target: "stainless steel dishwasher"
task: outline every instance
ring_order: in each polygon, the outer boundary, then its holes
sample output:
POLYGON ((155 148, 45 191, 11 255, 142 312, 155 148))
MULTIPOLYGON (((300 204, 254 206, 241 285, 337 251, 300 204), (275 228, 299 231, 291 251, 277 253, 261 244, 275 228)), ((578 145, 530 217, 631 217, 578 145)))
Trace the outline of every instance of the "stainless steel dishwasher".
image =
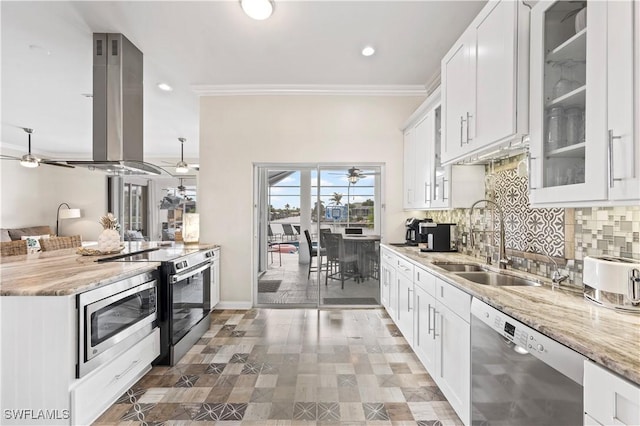
POLYGON ((472 424, 485 426, 494 425, 551 425, 583 425, 583 368, 585 357, 486 304, 474 297, 471 310, 471 366, 472 384, 471 388, 472 424))

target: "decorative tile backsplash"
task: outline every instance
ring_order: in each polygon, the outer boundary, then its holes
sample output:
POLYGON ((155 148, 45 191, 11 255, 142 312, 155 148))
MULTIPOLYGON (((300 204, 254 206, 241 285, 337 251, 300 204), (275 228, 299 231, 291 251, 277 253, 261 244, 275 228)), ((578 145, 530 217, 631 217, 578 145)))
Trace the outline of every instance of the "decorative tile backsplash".
MULTIPOLYGON (((529 208, 527 177, 519 177, 516 168, 523 156, 518 156, 487 167, 486 184, 486 198, 495 201, 504 212, 507 255, 513 260, 512 268, 551 278, 554 267, 545 256, 533 252, 545 253, 553 257, 561 273, 569 275, 569 284, 582 287, 583 258, 588 255, 609 255, 640 260, 640 206, 577 208, 529 208)), ((474 247, 469 244, 470 209, 460 209, 427 212, 426 216, 439 223, 458 223, 459 251, 483 259, 491 257, 493 263, 497 262, 499 242, 499 215, 491 205, 480 204, 473 210, 474 247), (467 237, 467 245, 462 244, 463 235, 467 237)))

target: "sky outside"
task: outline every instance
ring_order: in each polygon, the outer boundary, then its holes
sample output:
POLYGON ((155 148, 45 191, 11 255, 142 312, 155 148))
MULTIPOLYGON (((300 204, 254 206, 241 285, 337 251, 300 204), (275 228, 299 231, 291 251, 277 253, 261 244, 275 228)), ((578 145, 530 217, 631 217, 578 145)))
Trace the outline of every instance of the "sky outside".
MULTIPOLYGON (((357 203, 365 201, 369 199, 374 200, 375 186, 375 176, 367 176, 362 178, 355 184, 349 185, 347 178, 348 173, 347 169, 334 169, 330 170, 322 170, 320 174, 320 180, 321 198, 325 206, 332 203, 330 200, 335 192, 343 194, 341 203, 357 203), (347 194, 349 194, 349 201, 347 201, 347 194)), ((277 209, 284 209, 287 203, 290 209, 294 209, 300 207, 300 172, 295 172, 282 180, 270 188, 270 204, 277 209)), ((312 189, 312 208, 315 201, 317 190, 317 173, 314 169, 311 173, 312 189)), ((374 171, 370 169, 359 169, 364 173, 373 173, 374 171)))

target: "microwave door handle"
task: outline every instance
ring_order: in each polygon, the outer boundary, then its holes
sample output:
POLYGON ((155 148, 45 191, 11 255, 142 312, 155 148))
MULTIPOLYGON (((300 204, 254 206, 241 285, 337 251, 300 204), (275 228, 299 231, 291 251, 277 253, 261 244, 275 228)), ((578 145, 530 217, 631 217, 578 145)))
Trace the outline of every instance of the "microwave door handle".
POLYGON ((181 274, 176 274, 172 276, 171 277, 171 283, 175 283, 180 281, 186 278, 188 278, 201 272, 211 267, 212 263, 213 262, 208 262, 202 266, 197 268, 197 269, 187 271, 181 274))

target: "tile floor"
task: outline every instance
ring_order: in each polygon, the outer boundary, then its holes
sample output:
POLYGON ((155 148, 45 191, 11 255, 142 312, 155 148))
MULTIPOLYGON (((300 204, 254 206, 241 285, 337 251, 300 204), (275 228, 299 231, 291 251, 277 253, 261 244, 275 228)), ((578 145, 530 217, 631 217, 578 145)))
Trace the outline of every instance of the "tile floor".
POLYGON ((212 327, 175 367, 156 366, 120 398, 96 421, 94 425, 202 425, 206 424, 281 425, 339 424, 344 425, 462 425, 460 420, 383 309, 339 310, 292 309, 253 309, 246 311, 217 311, 212 314, 212 327))
MULTIPOLYGON (((308 265, 298 263, 298 254, 282 253, 282 265, 275 256, 275 262, 268 265, 268 270, 259 279, 264 280, 283 280, 277 292, 258 293, 258 304, 311 304, 316 305, 318 297, 317 273, 312 271, 310 279, 307 279, 308 273, 308 265)), ((367 299, 375 299, 375 304, 379 304, 379 280, 371 278, 357 283, 353 279, 345 281, 344 289, 342 289, 340 281, 330 279, 325 286, 324 269, 321 275, 320 297, 322 304, 330 304, 325 302, 325 298, 334 298, 347 299, 346 303, 357 305, 370 303, 365 303, 367 299)), ((315 268, 316 261, 314 257, 313 264, 315 268)))

